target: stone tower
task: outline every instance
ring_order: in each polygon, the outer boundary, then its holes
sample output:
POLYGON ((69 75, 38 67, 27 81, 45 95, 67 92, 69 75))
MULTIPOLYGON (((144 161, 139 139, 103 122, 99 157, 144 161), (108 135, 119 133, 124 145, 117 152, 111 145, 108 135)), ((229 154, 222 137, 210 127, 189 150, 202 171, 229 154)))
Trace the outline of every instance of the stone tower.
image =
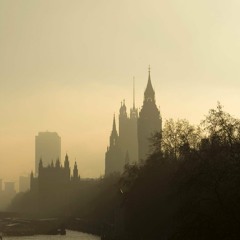
POLYGON ((121 106, 119 112, 119 145, 124 156, 125 156, 129 146, 129 137, 128 139, 129 133, 129 119, 127 113, 127 109, 125 104, 125 100, 124 99, 122 103, 121 101, 121 106))
POLYGON ((105 175, 109 175, 110 173, 117 172, 122 173, 125 164, 132 164, 140 162, 145 160, 149 152, 150 139, 152 135, 156 132, 162 132, 162 122, 160 112, 156 105, 155 98, 155 93, 152 86, 150 72, 149 68, 149 73, 147 86, 144 95, 144 99, 142 108, 139 114, 137 109, 135 106, 135 87, 133 81, 133 105, 130 111, 129 117, 127 113, 127 108, 124 100, 121 104, 119 112, 119 136, 116 128, 115 116, 114 115, 113 126, 110 138, 110 145, 107 149, 105 156, 105 175))
POLYGON ((143 105, 139 114, 138 123, 138 145, 139 161, 144 161, 148 155, 150 148, 149 150, 150 143, 149 141, 152 135, 156 132, 161 132, 162 130, 162 121, 159 109, 157 108, 155 100, 155 94, 154 90, 152 86, 150 73, 150 69, 149 67, 148 81, 147 86, 144 93, 144 98, 143 105))
POLYGON ((110 143, 108 147, 107 146, 107 151, 105 155, 105 175, 108 175, 115 172, 121 172, 123 171, 124 163, 124 158, 121 149, 119 145, 119 138, 116 127, 115 114, 113 120, 113 124, 112 131, 110 137, 110 143))

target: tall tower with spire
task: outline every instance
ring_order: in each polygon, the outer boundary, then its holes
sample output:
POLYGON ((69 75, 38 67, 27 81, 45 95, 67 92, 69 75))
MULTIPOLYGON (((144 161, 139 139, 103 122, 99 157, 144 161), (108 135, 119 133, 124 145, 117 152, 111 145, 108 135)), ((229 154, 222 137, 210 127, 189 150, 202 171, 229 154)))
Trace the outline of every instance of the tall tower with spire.
POLYGON ((144 93, 144 98, 143 105, 139 114, 138 115, 138 110, 135 106, 135 83, 133 78, 133 105, 130 110, 130 114, 128 117, 125 101, 121 102, 121 106, 119 112, 119 136, 116 128, 115 116, 114 115, 112 131, 110 138, 110 144, 105 155, 105 175, 109 175, 110 173, 117 172, 122 173, 124 168, 124 164, 134 164, 140 161, 145 160, 149 152, 149 147, 150 143, 149 140, 154 133, 162 131, 162 122, 160 112, 156 105, 155 98, 155 93, 151 81, 150 68, 149 66, 148 81, 147 86, 144 93))
POLYGON ((110 143, 107 149, 105 156, 105 175, 108 175, 115 172, 122 172, 123 170, 124 164, 124 160, 123 155, 121 149, 119 145, 119 138, 116 127, 115 114, 113 118, 113 122, 112 131, 110 137, 110 143))
POLYGON ((125 103, 125 99, 121 105, 119 112, 119 145, 124 156, 128 155, 129 162, 127 163, 131 164, 136 163, 138 160, 138 151, 137 130, 138 109, 135 107, 135 87, 134 78, 133 81, 133 106, 130 110, 130 115, 128 118, 127 109, 125 103))
POLYGON ((155 100, 155 94, 151 81, 150 67, 149 66, 148 77, 148 81, 147 86, 144 93, 144 98, 143 105, 139 114, 138 123, 138 149, 139 159, 140 161, 144 161, 149 153, 149 148, 150 144, 149 140, 154 133, 157 132, 161 132, 162 130, 162 121, 159 109, 157 108, 155 100))
POLYGON ((128 148, 129 159, 130 163, 134 163, 138 162, 138 110, 135 106, 135 80, 133 77, 133 105, 131 109, 130 110, 129 129, 129 150, 128 148))

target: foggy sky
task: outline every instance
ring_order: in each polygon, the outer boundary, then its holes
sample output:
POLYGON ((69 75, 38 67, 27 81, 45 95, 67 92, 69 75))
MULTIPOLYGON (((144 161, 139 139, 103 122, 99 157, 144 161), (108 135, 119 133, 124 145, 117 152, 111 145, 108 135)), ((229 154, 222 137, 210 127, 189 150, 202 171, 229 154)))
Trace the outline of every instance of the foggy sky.
POLYGON ((163 120, 170 118, 185 118, 197 125, 211 107, 215 107, 218 100, 222 103, 227 111, 236 117, 240 117, 240 70, 239 66, 240 46, 240 2, 236 0, 183 0, 156 0, 152 1, 134 0, 124 0, 119 1, 99 0, 0 0, 0 121, 0 178, 7 180, 17 180, 19 175, 29 174, 34 168, 34 137, 40 131, 53 131, 58 133, 62 140, 62 155, 68 152, 72 168, 76 157, 81 177, 98 177, 104 173, 104 156, 109 139, 113 114, 118 112, 121 100, 126 99, 128 110, 132 105, 132 79, 135 75, 136 89, 136 106, 142 107, 143 94, 147 81, 147 68, 151 65, 152 83, 155 89, 157 105, 160 107, 163 120))

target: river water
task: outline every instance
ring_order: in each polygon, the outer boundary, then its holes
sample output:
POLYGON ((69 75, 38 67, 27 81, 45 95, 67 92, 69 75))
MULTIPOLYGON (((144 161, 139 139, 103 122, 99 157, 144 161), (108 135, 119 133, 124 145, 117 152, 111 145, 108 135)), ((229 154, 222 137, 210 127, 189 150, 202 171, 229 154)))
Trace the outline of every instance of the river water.
POLYGON ((73 231, 71 231, 67 230, 66 235, 45 235, 30 236, 26 237, 27 236, 21 237, 6 237, 8 236, 3 237, 3 240, 78 240, 100 240, 100 237, 93 235, 79 232, 73 231))

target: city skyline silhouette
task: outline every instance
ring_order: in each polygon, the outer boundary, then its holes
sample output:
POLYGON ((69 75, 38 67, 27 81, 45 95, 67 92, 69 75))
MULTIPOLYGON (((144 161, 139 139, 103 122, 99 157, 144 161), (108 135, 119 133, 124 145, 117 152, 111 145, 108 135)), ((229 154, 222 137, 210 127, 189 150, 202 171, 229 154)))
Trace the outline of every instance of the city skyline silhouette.
POLYGON ((240 233, 239 217, 240 213, 240 112, 240 70, 239 66, 240 46, 240 4, 239 0, 183 0, 131 0, 112 1, 102 0, 0 0, 0 187, 0 239, 29 236, 34 239, 47 239, 56 235, 65 235, 63 239, 71 239, 71 231, 96 235, 96 239, 107 240, 193 240, 226 240, 239 239, 240 233))
POLYGON ((135 75, 136 97, 136 108, 141 107, 147 76, 147 68, 150 63, 156 99, 164 121, 170 118, 186 118, 194 124, 198 124, 210 108, 220 101, 228 112, 238 117, 239 94, 238 41, 238 2, 233 0, 230 5, 217 1, 212 2, 188 1, 181 5, 178 1, 168 2, 152 1, 150 5, 147 1, 134 2, 106 3, 73 1, 69 4, 63 1, 25 1, 16 3, 0 1, 1 32, 0 48, 1 52, 0 61, 1 66, 0 77, 0 107, 2 111, 0 147, 1 161, 0 177, 8 181, 18 181, 18 176, 29 174, 34 167, 34 136, 40 131, 56 131, 62 138, 62 158, 67 151, 72 157, 72 161, 77 160, 81 177, 98 177, 104 174, 104 156, 112 122, 111 115, 117 111, 120 102, 124 99, 129 107, 132 102, 132 80, 135 75), (7 169, 14 169, 11 173, 7 169))

